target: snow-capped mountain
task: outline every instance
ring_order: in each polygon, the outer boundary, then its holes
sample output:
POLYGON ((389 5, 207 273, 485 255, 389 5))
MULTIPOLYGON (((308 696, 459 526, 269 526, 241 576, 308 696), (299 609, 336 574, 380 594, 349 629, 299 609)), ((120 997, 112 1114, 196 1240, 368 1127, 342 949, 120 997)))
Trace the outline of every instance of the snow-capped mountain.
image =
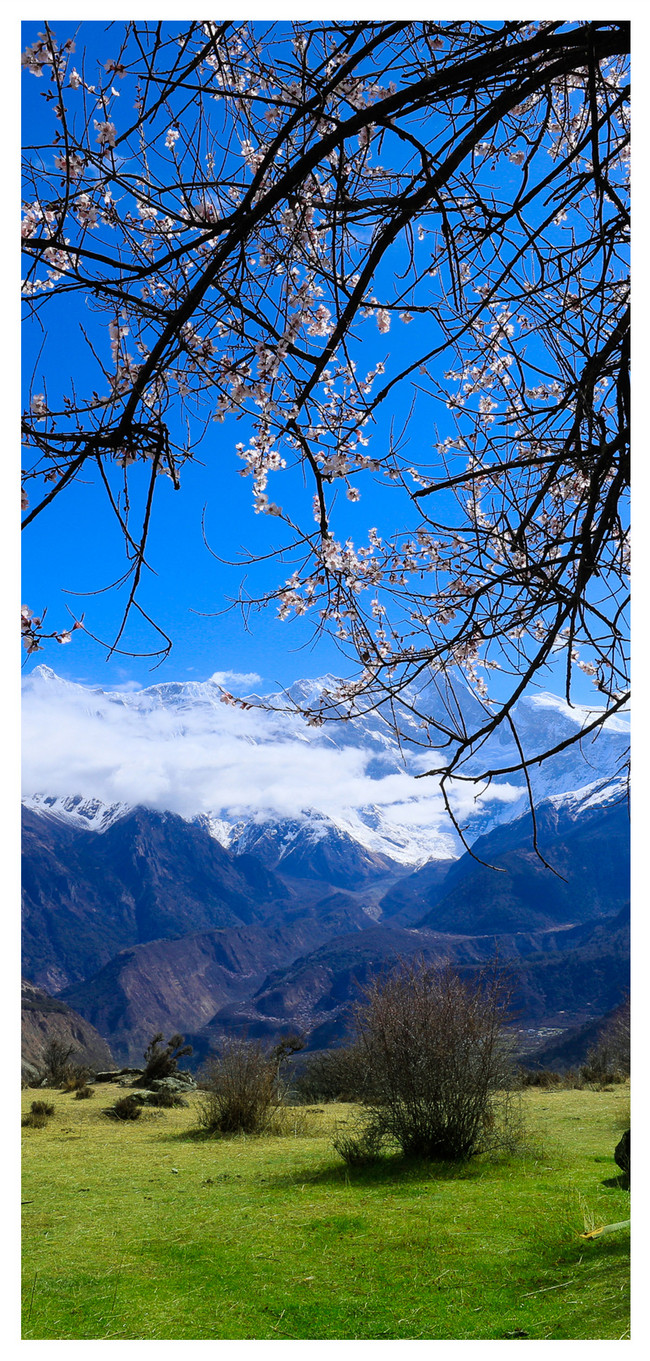
MULTIPOLYGON (((265 863, 286 868, 327 856, 331 867, 341 846, 354 844, 367 873, 376 856, 408 867, 457 857, 463 849, 447 815, 435 778, 416 779, 437 763, 435 749, 424 746, 421 720, 406 708, 401 713, 402 740, 398 741, 382 710, 318 727, 308 726, 293 705, 304 709, 337 686, 335 677, 297 681, 285 695, 248 696, 251 707, 244 711, 223 703, 221 686, 213 681, 160 683, 137 691, 110 691, 65 681, 42 665, 24 680, 25 801, 35 812, 96 831, 105 831, 136 805, 178 813, 188 821, 200 821, 221 844, 238 854, 264 851, 265 863)), ((619 770, 630 738, 626 718, 613 718, 595 738, 589 735, 531 771, 534 799, 583 798, 586 787, 597 802, 619 770)), ((465 783, 453 793, 455 808, 470 841, 522 813, 527 803, 523 777, 518 774, 497 780, 486 790, 465 783)), ((514 715, 524 751, 558 745, 588 725, 595 711, 569 706, 555 695, 541 693, 521 699, 514 715)), ((518 757, 513 737, 504 731, 491 737, 481 752, 481 764, 513 765, 518 757)), ((444 725, 448 701, 431 685, 407 696, 415 708, 444 725)), ((451 697, 471 722, 479 703, 460 682, 451 697)))
POLYGON ((95 832, 103 832, 131 811, 131 805, 124 802, 108 805, 95 798, 83 798, 79 795, 56 796, 37 793, 23 797, 22 802, 24 806, 39 814, 53 818, 59 821, 95 832))

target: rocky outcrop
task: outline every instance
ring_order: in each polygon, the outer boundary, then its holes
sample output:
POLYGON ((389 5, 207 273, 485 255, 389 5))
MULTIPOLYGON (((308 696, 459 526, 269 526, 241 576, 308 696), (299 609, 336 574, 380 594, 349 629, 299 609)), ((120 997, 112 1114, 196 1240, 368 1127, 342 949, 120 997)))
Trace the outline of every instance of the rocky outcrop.
POLYGON ((615 1149, 614 1157, 616 1163, 621 1169, 624 1175, 629 1179, 630 1173, 630 1129, 626 1129, 615 1149))

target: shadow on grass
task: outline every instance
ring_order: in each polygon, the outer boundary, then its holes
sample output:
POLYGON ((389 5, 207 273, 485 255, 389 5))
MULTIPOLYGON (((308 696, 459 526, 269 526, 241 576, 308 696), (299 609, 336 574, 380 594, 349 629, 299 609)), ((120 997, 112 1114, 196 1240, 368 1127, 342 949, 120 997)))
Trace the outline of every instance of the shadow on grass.
POLYGON ((600 1237, 590 1240, 577 1237, 565 1246, 560 1257, 562 1264, 569 1265, 577 1265, 581 1262, 587 1260, 586 1253, 599 1259, 628 1262, 630 1254, 630 1235, 629 1230, 622 1230, 614 1235, 600 1237))
MULTIPOLYGON (((472 1158, 456 1161, 442 1161, 406 1156, 399 1152, 385 1153, 375 1162, 359 1166, 350 1166, 338 1159, 332 1151, 324 1155, 319 1165, 293 1166, 288 1171, 266 1174, 263 1179, 269 1187, 280 1189, 297 1183, 327 1186, 342 1186, 349 1185, 370 1187, 409 1182, 414 1184, 441 1181, 473 1181, 489 1176, 494 1170, 520 1161, 531 1152, 525 1145, 518 1153, 502 1150, 479 1153, 472 1158)), ((266 1134, 217 1133, 196 1126, 185 1129, 162 1133, 162 1140, 175 1144, 181 1143, 250 1146, 263 1146, 267 1138, 266 1134)), ((278 1133, 271 1131, 269 1137, 276 1139, 278 1133)), ((291 1139, 287 1139, 287 1149, 291 1147, 291 1139)))
POLYGON ((381 1157, 377 1162, 362 1166, 349 1166, 341 1162, 328 1163, 319 1167, 293 1168, 290 1173, 279 1173, 268 1177, 268 1184, 280 1188, 296 1183, 324 1186, 347 1186, 364 1187, 384 1186, 396 1183, 430 1183, 436 1181, 465 1181, 480 1178, 487 1170, 486 1165, 475 1160, 462 1162, 443 1162, 405 1157, 398 1153, 381 1157))
POLYGON ((629 1174, 622 1173, 617 1176, 605 1179, 602 1180, 601 1185, 608 1188, 625 1190, 630 1191, 630 1179, 629 1174))
POLYGON ((167 1131, 162 1134, 162 1140, 167 1142, 176 1143, 213 1143, 220 1142, 226 1139, 241 1138, 241 1136, 230 1135, 230 1136, 218 1135, 208 1130, 195 1126, 183 1130, 167 1131))

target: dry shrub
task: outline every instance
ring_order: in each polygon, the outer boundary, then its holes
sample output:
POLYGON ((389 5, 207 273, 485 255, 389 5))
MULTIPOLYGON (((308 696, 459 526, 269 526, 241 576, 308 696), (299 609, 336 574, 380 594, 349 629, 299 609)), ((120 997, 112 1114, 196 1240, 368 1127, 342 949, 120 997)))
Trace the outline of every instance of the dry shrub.
POLYGON ((54 1116, 55 1108, 52 1103, 41 1100, 34 1100, 31 1104, 31 1110, 33 1114, 48 1117, 54 1116))
POLYGON ((135 1120, 139 1118, 142 1112, 142 1105, 134 1095, 128 1095, 115 1102, 114 1106, 110 1108, 106 1113, 112 1117, 121 1120, 135 1120))
POLYGON ((80 1065, 69 1065, 65 1072, 60 1084, 63 1091, 68 1092, 76 1092, 87 1087, 89 1078, 91 1075, 90 1069, 80 1065))
POLYGON ((285 1035, 271 1051, 257 1041, 250 1041, 245 1037, 233 1037, 224 1040, 218 1055, 211 1058, 204 1069, 202 1085, 204 1094, 199 1105, 199 1125, 209 1132, 226 1134, 243 1133, 256 1134, 282 1132, 277 1120, 287 1091, 282 1079, 282 1069, 286 1061, 304 1046, 304 1038, 296 1034, 285 1035))
POLYGON ((30 1111, 23 1116, 21 1123, 22 1127, 41 1128, 46 1126, 48 1122, 47 1117, 41 1114, 40 1115, 30 1111))
POLYGON ((332 1139, 332 1144, 335 1150, 349 1166, 359 1167, 372 1165, 380 1159, 385 1143, 385 1132, 372 1118, 357 1117, 351 1120, 337 1123, 332 1139))
POLYGON ((219 1055, 209 1059, 204 1072, 203 1094, 198 1106, 200 1126, 208 1132, 225 1134, 244 1133, 257 1134, 266 1132, 281 1101, 277 1086, 277 1062, 274 1056, 259 1043, 242 1038, 228 1038, 222 1043, 219 1055))
POLYGON ((366 1086, 366 1070, 363 1052, 357 1044, 308 1055, 293 1082, 293 1089, 298 1099, 305 1102, 354 1102, 362 1099, 366 1086))
POLYGON ((514 1088, 512 1046, 507 1031, 510 989, 499 970, 485 968, 472 980, 462 979, 451 967, 434 965, 421 960, 400 963, 393 971, 378 977, 366 992, 366 1002, 356 1010, 357 1039, 364 1056, 369 1087, 364 1100, 371 1128, 399 1147, 404 1155, 453 1161, 467 1158, 489 1144, 510 1143, 515 1137, 512 1102, 504 1096, 514 1088))
POLYGON ((82 1099, 88 1099, 94 1096, 94 1088, 86 1083, 75 1090, 75 1099, 79 1100, 82 1099))
POLYGON ((36 1100, 31 1103, 31 1110, 23 1116, 21 1123, 23 1127, 42 1128, 47 1124, 49 1119, 54 1115, 55 1108, 53 1104, 42 1100, 36 1100))

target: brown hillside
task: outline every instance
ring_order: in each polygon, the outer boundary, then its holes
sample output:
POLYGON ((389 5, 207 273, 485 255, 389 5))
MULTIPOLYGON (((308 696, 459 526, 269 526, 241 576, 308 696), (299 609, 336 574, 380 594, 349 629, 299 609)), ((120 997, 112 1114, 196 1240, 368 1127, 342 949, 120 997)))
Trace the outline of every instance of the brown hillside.
POLYGON ((104 1069, 114 1067, 114 1060, 108 1045, 93 1026, 71 1009, 68 1005, 27 981, 23 981, 21 991, 21 1048, 22 1062, 40 1070, 43 1054, 48 1043, 54 1039, 74 1048, 73 1061, 93 1068, 104 1069))

